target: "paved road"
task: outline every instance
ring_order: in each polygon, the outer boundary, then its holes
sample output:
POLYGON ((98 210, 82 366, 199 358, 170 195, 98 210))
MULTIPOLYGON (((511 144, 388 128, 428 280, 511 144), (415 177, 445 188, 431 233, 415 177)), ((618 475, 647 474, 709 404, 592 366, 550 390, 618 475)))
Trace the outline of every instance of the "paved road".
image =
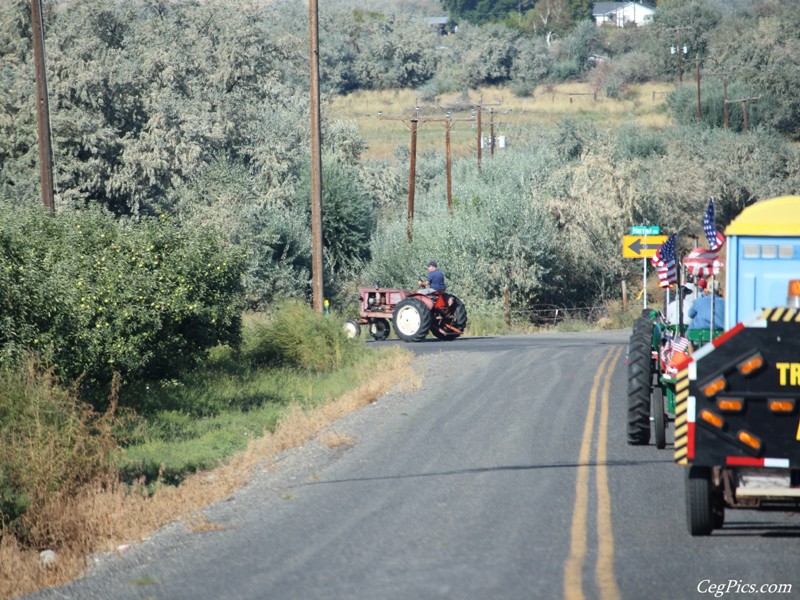
POLYGON ((800 519, 791 514, 728 511, 726 527, 708 538, 691 538, 685 529, 683 469, 671 463, 671 448, 627 447, 624 436, 625 390, 624 348, 627 331, 460 339, 411 345, 425 384, 416 392, 394 392, 332 426, 357 440, 352 447, 327 448, 315 442, 283 455, 274 469, 266 469, 231 498, 206 510, 207 519, 222 529, 189 534, 179 521, 120 556, 104 557, 89 575, 71 585, 38 594, 36 598, 271 599, 575 599, 800 598, 797 550, 800 519), (742 593, 770 585, 791 584, 789 595, 764 587, 764 593, 742 593), (716 584, 739 591, 715 596, 716 584))

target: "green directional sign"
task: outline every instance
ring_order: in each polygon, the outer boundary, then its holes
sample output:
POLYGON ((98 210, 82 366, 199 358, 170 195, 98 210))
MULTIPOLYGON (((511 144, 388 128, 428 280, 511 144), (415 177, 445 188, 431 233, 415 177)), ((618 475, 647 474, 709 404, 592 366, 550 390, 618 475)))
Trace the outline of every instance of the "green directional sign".
POLYGON ((660 227, 656 225, 650 226, 630 226, 630 235, 660 235, 660 227))
POLYGON ((667 240, 667 236, 652 236, 648 237, 638 236, 623 236, 623 258, 649 258, 653 256, 658 248, 667 240))

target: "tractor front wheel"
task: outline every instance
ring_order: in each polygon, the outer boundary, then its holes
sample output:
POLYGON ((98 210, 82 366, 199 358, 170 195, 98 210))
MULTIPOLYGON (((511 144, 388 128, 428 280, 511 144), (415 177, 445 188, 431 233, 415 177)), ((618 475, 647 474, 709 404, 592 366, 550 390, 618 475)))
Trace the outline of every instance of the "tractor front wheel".
POLYGON ((344 325, 344 330, 347 337, 353 339, 359 337, 361 332, 361 327, 357 320, 352 319, 348 319, 344 325))
POLYGON ((370 321, 369 331, 375 341, 382 341, 388 338, 390 331, 390 327, 389 323, 386 319, 376 318, 370 321))
POLYGON ((663 392, 660 386, 656 386, 653 390, 652 395, 652 415, 654 430, 655 445, 657 449, 664 449, 666 445, 666 420, 665 416, 663 392))
POLYGON ((413 297, 402 300, 396 307, 393 313, 393 324, 395 332, 400 339, 409 342, 414 342, 422 340, 427 334, 430 329, 432 319, 430 310, 422 300, 413 297))

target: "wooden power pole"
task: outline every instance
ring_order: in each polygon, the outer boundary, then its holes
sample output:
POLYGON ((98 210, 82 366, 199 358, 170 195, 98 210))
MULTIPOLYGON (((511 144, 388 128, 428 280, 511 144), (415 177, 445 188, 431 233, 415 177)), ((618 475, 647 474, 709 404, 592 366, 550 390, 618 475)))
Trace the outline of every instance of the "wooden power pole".
POLYGON ((407 223, 407 239, 410 244, 413 240, 413 227, 415 192, 417 141, 418 124, 429 122, 445 122, 446 173, 448 210, 452 211, 451 155, 450 131, 453 122, 458 121, 471 120, 473 119, 452 119, 450 115, 444 118, 419 117, 419 107, 415 107, 414 117, 387 117, 379 115, 379 119, 388 120, 410 121, 411 139, 410 148, 407 223))
POLYGON ((40 183, 42 200, 45 206, 52 214, 55 210, 54 205, 52 147, 50 131, 49 106, 44 48, 44 39, 41 0, 31 0, 31 6, 32 30, 36 88, 38 127, 39 157, 40 183))
MULTIPOLYGON (((477 104, 472 107, 475 113, 477 126, 477 163, 478 169, 480 172, 482 157, 482 121, 481 116, 483 111, 483 107, 490 107, 497 106, 501 103, 483 103, 483 99, 481 95, 477 104)), ((492 118, 492 156, 494 151, 493 138, 494 123, 492 118)))
POLYGON ((324 305, 323 270, 322 215, 322 173, 320 127, 319 56, 318 29, 318 9, 317 0, 309 0, 310 30, 310 94, 311 132, 311 223, 312 245, 312 306, 314 311, 322 314, 324 305))

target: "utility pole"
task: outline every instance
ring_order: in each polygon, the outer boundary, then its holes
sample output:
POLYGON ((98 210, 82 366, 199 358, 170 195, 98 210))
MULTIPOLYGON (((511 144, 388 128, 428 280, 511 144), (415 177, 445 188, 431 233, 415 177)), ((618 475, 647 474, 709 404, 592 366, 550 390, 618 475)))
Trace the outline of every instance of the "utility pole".
POLYGON ((448 211, 452 212, 451 156, 450 131, 453 122, 471 120, 473 119, 453 119, 449 112, 445 118, 419 117, 420 108, 415 106, 415 114, 411 118, 405 117, 385 117, 380 113, 378 118, 382 120, 398 120, 402 121, 411 120, 411 138, 410 149, 408 199, 407 210, 407 239, 410 244, 413 240, 413 226, 415 195, 417 141, 418 123, 441 122, 445 123, 446 170, 448 211))
POLYGON ((414 211, 415 193, 416 160, 417 148, 417 141, 418 119, 419 109, 417 108, 415 112, 415 116, 411 121, 410 167, 409 172, 408 199, 407 222, 407 237, 409 244, 412 243, 412 231, 414 211))
POLYGON ((54 204, 53 175, 52 146, 50 132, 49 106, 44 48, 44 39, 41 0, 31 0, 31 14, 36 87, 38 127, 40 182, 43 205, 53 214, 55 210, 54 204))
POLYGON ((695 57, 696 67, 696 71, 697 93, 697 108, 698 122, 702 121, 701 102, 701 87, 700 70, 700 66, 699 55, 695 57))
POLYGON ((709 73, 709 75, 721 77, 723 86, 723 126, 727 131, 729 124, 729 120, 727 92, 727 79, 730 73, 726 71, 719 72, 713 72, 709 73))
POLYGON ((724 105, 723 109, 724 117, 723 116, 724 124, 724 129, 727 130, 729 125, 728 119, 729 113, 728 114, 727 91, 727 73, 722 73, 723 85, 723 95, 724 105))
POLYGON ((318 313, 323 313, 323 266, 322 221, 322 173, 320 127, 319 55, 318 27, 318 9, 317 0, 309 0, 310 32, 310 102, 311 124, 311 222, 312 244, 312 309, 318 313))
POLYGON ((672 47, 671 48, 671 53, 677 55, 678 68, 679 74, 679 83, 682 83, 682 67, 681 54, 688 54, 688 48, 685 44, 681 46, 680 32, 682 31, 692 29, 689 27, 676 27, 669 30, 671 31, 675 31, 677 38, 677 45, 672 47))
POLYGON ((761 95, 756 97, 748 97, 730 101, 725 101, 726 105, 729 103, 742 103, 743 119, 743 131, 746 132, 748 131, 747 104, 749 102, 755 102, 761 99, 761 95))
MULTIPOLYGON (((500 103, 483 103, 482 95, 479 99, 478 104, 473 105, 473 110, 476 116, 477 128, 477 159, 478 169, 480 172, 482 156, 482 123, 481 116, 483 111, 483 107, 487 106, 491 107, 500 105, 500 103)), ((493 123, 492 125, 492 132, 493 130, 493 123)), ((492 148, 492 154, 493 152, 493 146, 492 148)))

